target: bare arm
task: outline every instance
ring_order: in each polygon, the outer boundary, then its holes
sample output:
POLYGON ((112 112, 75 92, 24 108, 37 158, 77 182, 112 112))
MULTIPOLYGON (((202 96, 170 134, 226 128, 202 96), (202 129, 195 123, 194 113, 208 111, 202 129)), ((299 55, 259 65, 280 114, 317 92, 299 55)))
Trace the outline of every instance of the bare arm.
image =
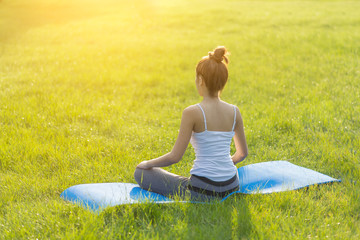
POLYGON ((238 108, 236 108, 236 115, 237 113, 236 119, 236 123, 234 131, 235 131, 234 139, 236 151, 235 154, 231 157, 234 164, 236 164, 244 160, 248 154, 248 149, 245 136, 243 122, 240 112, 238 108))
POLYGON ((180 161, 182 157, 185 152, 190 140, 194 124, 194 121, 192 115, 192 111, 190 108, 186 108, 183 112, 182 116, 180 129, 179 132, 178 137, 172 150, 172 151, 162 156, 148 161, 144 161, 139 164, 136 168, 148 169, 154 167, 163 167, 171 165, 180 161))

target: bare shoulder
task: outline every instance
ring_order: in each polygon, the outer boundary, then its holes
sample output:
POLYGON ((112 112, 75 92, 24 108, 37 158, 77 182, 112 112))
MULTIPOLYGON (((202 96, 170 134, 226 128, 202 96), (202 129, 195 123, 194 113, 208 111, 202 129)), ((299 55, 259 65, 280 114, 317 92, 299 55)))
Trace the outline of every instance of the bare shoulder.
POLYGON ((241 114, 239 109, 236 105, 232 105, 235 107, 236 113, 240 118, 241 116, 241 114))
POLYGON ((185 108, 184 111, 185 113, 185 111, 188 112, 193 112, 198 110, 199 108, 196 104, 195 105, 191 105, 185 108))
POLYGON ((235 106, 236 114, 240 116, 242 116, 240 114, 240 110, 239 109, 236 105, 232 104, 222 101, 223 103, 224 104, 228 107, 226 108, 231 108, 232 111, 235 106))
POLYGON ((189 106, 183 110, 183 116, 188 117, 194 119, 196 119, 198 116, 200 111, 201 111, 199 107, 196 105, 193 105, 189 106))
POLYGON ((236 113, 236 126, 240 126, 243 127, 243 120, 239 109, 236 105, 232 105, 235 107, 236 113))

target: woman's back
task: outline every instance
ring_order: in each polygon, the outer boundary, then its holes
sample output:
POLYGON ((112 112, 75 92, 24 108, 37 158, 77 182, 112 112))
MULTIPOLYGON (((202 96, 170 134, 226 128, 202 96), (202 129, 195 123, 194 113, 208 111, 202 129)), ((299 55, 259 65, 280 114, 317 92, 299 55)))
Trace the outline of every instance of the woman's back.
POLYGON ((235 115, 234 110, 234 106, 223 101, 217 100, 218 101, 208 102, 202 101, 200 109, 197 104, 193 106, 195 109, 196 115, 194 121, 195 122, 193 132, 203 132, 205 129, 205 123, 203 114, 201 108, 202 108, 204 112, 206 120, 207 130, 210 131, 217 131, 228 132, 233 130, 234 116, 235 115))
POLYGON ((200 104, 195 105, 201 111, 203 120, 202 123, 195 121, 195 125, 198 125, 199 130, 203 127, 203 131, 200 132, 194 131, 191 138, 191 143, 195 151, 196 156, 193 167, 190 172, 193 175, 209 178, 214 181, 225 181, 233 177, 236 173, 236 168, 232 161, 230 154, 230 147, 231 141, 234 135, 234 131, 236 120, 236 107, 223 102, 218 101, 217 103, 209 104, 207 105, 207 109, 210 113, 209 115, 200 104), (231 110, 232 113, 229 112, 229 106, 231 110), (208 126, 210 123, 211 129, 208 126))

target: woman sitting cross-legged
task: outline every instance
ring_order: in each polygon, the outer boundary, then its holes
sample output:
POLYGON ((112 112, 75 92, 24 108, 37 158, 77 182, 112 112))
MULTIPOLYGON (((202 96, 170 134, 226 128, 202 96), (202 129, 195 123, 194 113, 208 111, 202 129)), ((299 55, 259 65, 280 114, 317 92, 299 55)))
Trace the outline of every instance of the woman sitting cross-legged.
POLYGON ((247 156, 248 152, 242 119, 238 107, 225 102, 220 99, 220 94, 226 83, 228 78, 228 71, 227 67, 228 61, 226 47, 218 47, 207 56, 202 58, 197 65, 196 70, 196 78, 195 82, 199 95, 203 97, 201 103, 187 107, 183 112, 179 134, 172 151, 160 157, 148 161, 144 161, 137 165, 135 172, 135 179, 141 188, 155 192, 169 197, 176 196, 183 198, 190 193, 191 200, 207 200, 215 198, 222 198, 239 189, 239 178, 235 164, 244 160, 247 156), (180 161, 190 141, 195 151, 196 157, 192 168, 190 171, 190 177, 179 176, 171 173, 161 168, 177 163, 180 161), (230 145, 233 138, 234 140, 236 151, 234 155, 230 156, 230 145))

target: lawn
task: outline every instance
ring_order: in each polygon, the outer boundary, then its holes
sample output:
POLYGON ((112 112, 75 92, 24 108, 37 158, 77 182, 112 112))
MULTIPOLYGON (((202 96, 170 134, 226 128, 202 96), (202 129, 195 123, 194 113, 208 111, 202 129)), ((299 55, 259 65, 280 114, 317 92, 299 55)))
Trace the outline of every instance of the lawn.
MULTIPOLYGON (((250 239, 359 239, 360 234, 360 1, 319 1, 151 0, 28 0, 1 0, 0 5, 0 239, 250 239), (284 160, 341 179, 341 183, 317 186, 295 191, 264 195, 234 195, 223 203, 203 204, 179 203, 163 205, 145 204, 127 205, 109 208, 97 215, 60 199, 59 195, 65 189, 75 184, 102 182, 134 182, 133 173, 138 162, 163 155, 171 150, 177 136, 183 108, 201 101, 195 89, 195 67, 200 58, 219 44, 225 46, 230 50, 229 81, 222 94, 222 99, 238 106, 243 116, 250 155, 238 167, 263 161, 284 160)), ((165 169, 188 177, 195 155, 190 145, 182 161, 165 169)))

